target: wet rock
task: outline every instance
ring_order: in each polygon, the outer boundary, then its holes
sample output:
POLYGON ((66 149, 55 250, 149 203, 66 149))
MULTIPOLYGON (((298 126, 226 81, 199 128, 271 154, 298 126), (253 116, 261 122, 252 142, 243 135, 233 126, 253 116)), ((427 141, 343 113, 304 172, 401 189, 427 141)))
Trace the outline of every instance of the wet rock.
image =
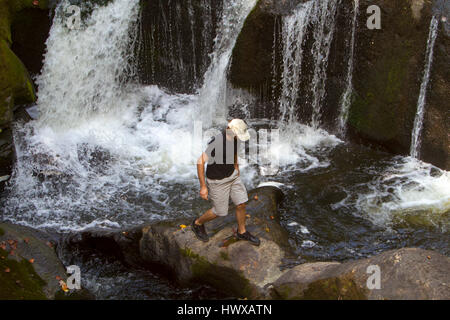
POLYGON ((131 266, 165 269, 167 274, 183 285, 193 281, 208 284, 225 293, 240 297, 263 297, 266 292, 266 285, 276 280, 282 273, 280 269, 283 258, 290 256, 292 250, 288 241, 287 232, 280 226, 277 208, 282 198, 282 192, 276 187, 261 187, 250 192, 247 207, 247 229, 261 239, 261 245, 256 247, 244 241, 239 241, 233 236, 237 226, 234 209, 230 207, 230 214, 226 217, 217 219, 207 224, 206 228, 211 237, 208 243, 201 242, 196 238, 189 225, 192 221, 181 219, 173 221, 164 221, 134 229, 116 231, 92 230, 68 236, 63 241, 66 249, 90 252, 94 251, 112 255, 131 266), (181 228, 181 224, 188 227, 181 228))
MULTIPOLYGON (((13 42, 21 32, 15 32, 13 38, 11 32, 11 26, 15 21, 19 21, 24 10, 41 11, 36 9, 46 9, 48 5, 48 0, 40 0, 37 5, 25 0, 17 1, 0 0, 0 104, 0 141, 5 142, 5 138, 8 134, 10 137, 6 142, 0 145, 0 176, 6 171, 7 175, 11 175, 11 170, 13 159, 12 137, 10 134, 10 125, 14 118, 14 108, 19 105, 31 103, 36 100, 34 85, 26 68, 22 62, 11 49, 13 42)), ((4 188, 4 183, 0 183, 0 190, 4 188)), ((26 43, 26 39, 22 39, 20 43, 26 43)), ((44 39, 40 47, 44 47, 45 39, 44 39)))
POLYGON ((4 299, 53 299, 56 293, 61 291, 58 278, 66 280, 67 276, 64 267, 58 258, 49 236, 41 232, 22 226, 15 225, 8 223, 0 223, 0 264, 5 267, 5 270, 0 270, 2 282, 0 280, 0 296, 4 299), (5 273, 6 268, 10 270, 5 273))
POLYGON ((448 299, 450 295, 450 276, 448 272, 450 265, 450 258, 432 251, 415 248, 405 248, 396 250, 391 250, 370 258, 348 262, 343 264, 332 262, 319 262, 300 265, 287 272, 274 283, 271 290, 273 299, 360 299, 379 300, 416 299, 448 299), (379 266, 380 274, 380 289, 368 289, 367 280, 373 275, 373 271, 368 273, 368 266, 379 266))
POLYGON ((420 84, 425 62, 425 54, 431 17, 431 4, 422 2, 420 6, 414 1, 389 1, 361 1, 361 13, 358 20, 358 27, 355 54, 355 61, 353 102, 351 106, 349 118, 349 129, 365 142, 370 142, 383 148, 390 152, 404 155, 409 154, 412 130, 417 109, 417 102, 420 90, 420 84), (369 30, 366 26, 367 17, 366 8, 374 4, 381 8, 381 30, 369 30))
POLYGON ((208 243, 204 243, 198 240, 189 227, 182 229, 177 224, 169 223, 160 223, 143 229, 143 237, 140 243, 142 257, 149 261, 159 263, 173 269, 177 279, 182 283, 187 283, 191 281, 206 283, 222 291, 237 297, 260 298, 265 296, 266 285, 274 281, 282 274, 280 267, 287 251, 286 235, 275 220, 277 215, 277 205, 281 195, 280 191, 273 187, 262 187, 251 192, 248 207, 248 212, 251 217, 248 221, 248 230, 262 239, 260 246, 256 247, 244 241, 238 241, 233 237, 234 217, 225 221, 215 220, 222 225, 209 223, 207 227, 211 237, 208 243), (257 200, 253 199, 255 194, 259 195, 257 200))
POLYGON ((9 128, 5 129, 0 129, 0 177, 4 177, 0 179, 0 193, 2 192, 11 174, 14 157, 14 150, 12 132, 13 131, 9 128))
POLYGON ((434 52, 434 56, 427 100, 422 137, 421 159, 446 170, 450 170, 450 120, 450 109, 445 101, 448 101, 450 96, 450 84, 449 80, 450 68, 450 4, 447 0, 442 6, 435 8, 435 13, 441 17, 438 34, 436 41, 434 52), (446 17, 446 22, 442 21, 442 17, 446 17))
POLYGON ((36 10, 32 8, 28 8, 21 11, 12 22, 11 29, 11 36, 12 42, 11 49, 24 64, 26 68, 33 77, 39 75, 43 65, 44 55, 46 48, 46 43, 52 22, 52 17, 50 9, 40 10, 36 10))
MULTIPOLYGON (((449 109, 443 101, 447 101, 450 93, 448 82, 449 67, 448 63, 449 49, 449 6, 440 1, 434 3, 421 0, 381 0, 371 1, 361 0, 358 19, 354 57, 353 94, 348 123, 348 136, 351 140, 396 154, 409 155, 412 132, 425 62, 425 55, 431 17, 434 13, 448 20, 441 22, 435 49, 434 59, 428 91, 422 140, 421 159, 448 170, 450 166, 449 120, 449 109), (366 11, 369 5, 378 5, 381 10, 381 30, 368 30, 367 25, 368 15, 366 11)), ((259 3, 248 17, 234 49, 230 68, 229 79, 233 88, 246 90, 256 98, 254 115, 271 118, 279 118, 278 103, 280 93, 283 56, 282 21, 301 1, 280 1, 264 0, 259 3)), ((332 132, 336 130, 342 94, 345 90, 350 37, 352 32, 353 0, 340 1, 336 15, 337 22, 328 62, 325 98, 322 105, 322 127, 332 132)), ((308 84, 314 71, 309 55, 312 38, 309 30, 305 44, 300 88, 301 96, 297 102, 297 116, 300 121, 310 123, 311 110, 308 84)))
POLYGON ((105 256, 109 256, 117 259, 131 266, 141 266, 145 264, 144 260, 141 258, 139 250, 139 242, 142 237, 142 228, 135 228, 130 230, 112 230, 108 231, 95 229, 89 230, 85 230, 79 233, 65 235, 61 241, 61 245, 63 246, 65 251, 76 252, 81 255, 85 254, 87 258, 94 252, 99 253, 105 256))

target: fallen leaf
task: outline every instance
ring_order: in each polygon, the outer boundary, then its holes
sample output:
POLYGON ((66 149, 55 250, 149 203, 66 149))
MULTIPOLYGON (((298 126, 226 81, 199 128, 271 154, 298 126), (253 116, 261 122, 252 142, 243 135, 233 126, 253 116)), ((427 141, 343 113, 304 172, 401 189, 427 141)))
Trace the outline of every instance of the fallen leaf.
POLYGON ((252 217, 248 214, 246 214, 246 217, 248 218, 252 217))
POLYGON ((256 194, 254 197, 254 200, 258 200, 258 196, 256 194))
POLYGON ((180 224, 180 228, 183 229, 187 227, 187 226, 182 224, 181 226, 180 224))
POLYGON ((0 248, 4 250, 6 250, 6 243, 2 242, 1 244, 0 242, 0 248))
POLYGON ((39 5, 39 1, 37 0, 33 0, 33 2, 32 2, 34 6, 38 6, 39 5))
POLYGON ((59 280, 59 285, 60 283, 61 288, 64 292, 68 292, 69 290, 66 283, 62 280, 59 280))
POLYGON ((5 259, 5 257, 3 256, 0 257, 1 259, 5 259))
POLYGON ((6 268, 4 271, 4 272, 9 273, 10 272, 10 268, 6 268))
POLYGON ((265 229, 266 232, 270 232, 270 230, 267 226, 265 229))
POLYGON ((57 276, 56 277, 55 276, 56 280, 61 280, 61 277, 57 276))
POLYGON ((274 220, 276 218, 274 216, 270 216, 270 219, 274 220))
POLYGON ((427 259, 431 259, 431 256, 427 256, 427 259))
POLYGON ((34 263, 35 259, 31 258, 30 260, 29 258, 29 261, 32 265, 34 263))
POLYGON ((124 232, 126 231, 122 232, 123 235, 127 236, 128 234, 128 232, 124 232))
POLYGON ((24 238, 23 241, 28 244, 29 242, 29 238, 24 238))

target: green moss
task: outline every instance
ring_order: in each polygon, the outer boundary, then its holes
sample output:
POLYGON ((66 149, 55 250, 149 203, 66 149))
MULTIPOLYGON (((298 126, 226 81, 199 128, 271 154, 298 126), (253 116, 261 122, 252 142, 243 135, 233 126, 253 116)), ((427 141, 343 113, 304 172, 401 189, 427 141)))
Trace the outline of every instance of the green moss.
POLYGON ((0 127, 12 120, 12 109, 13 105, 18 104, 33 103, 36 99, 36 94, 30 77, 24 65, 19 59, 11 50, 6 42, 6 41, 0 39, 0 70, 3 70, 0 73, 0 127))
POLYGON ((218 266, 217 264, 209 262, 206 258, 194 253, 189 247, 184 249, 179 249, 182 255, 191 259, 191 270, 194 282, 200 282, 208 284, 224 292, 241 298, 250 297, 254 297, 256 294, 248 279, 242 276, 239 272, 229 268, 218 266))
POLYGON ((223 260, 228 260, 226 261, 230 260, 228 253, 224 251, 220 251, 220 255, 223 260))
POLYGON ((8 252, 0 248, 0 300, 15 300, 19 299, 32 300, 40 300, 47 299, 43 291, 43 288, 47 283, 36 273, 32 264, 28 260, 23 259, 19 262, 13 259, 8 259, 8 252))
POLYGON ((302 299, 309 300, 366 300, 367 296, 366 291, 359 288, 351 277, 341 277, 339 278, 335 277, 331 278, 318 280, 310 284, 304 293, 302 299))
POLYGON ((387 57, 378 63, 376 70, 370 73, 367 80, 366 91, 358 95, 354 95, 349 120, 351 125, 361 132, 370 135, 374 135, 377 140, 388 140, 398 135, 399 126, 397 116, 399 112, 398 107, 402 105, 404 87, 403 88, 408 66, 408 56, 404 53, 393 57, 387 57))
POLYGON ((276 299, 287 300, 298 300, 302 298, 300 296, 296 296, 293 291, 292 284, 284 284, 279 286, 278 286, 274 292, 275 293, 274 295, 276 299))

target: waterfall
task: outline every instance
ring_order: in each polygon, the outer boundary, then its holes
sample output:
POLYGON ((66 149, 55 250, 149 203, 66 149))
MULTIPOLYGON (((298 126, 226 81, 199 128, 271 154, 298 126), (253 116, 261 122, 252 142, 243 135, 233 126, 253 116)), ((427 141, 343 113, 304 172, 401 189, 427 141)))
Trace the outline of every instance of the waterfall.
POLYGON ((427 89, 429 81, 432 63, 433 59, 433 55, 434 47, 438 32, 438 26, 439 22, 437 17, 433 16, 432 21, 431 19, 429 34, 427 44, 425 65, 417 106, 417 111, 414 123, 414 127, 412 133, 410 152, 410 156, 417 159, 420 155, 420 141, 425 109, 426 97, 427 89))
POLYGON ((349 56, 345 90, 341 98, 341 102, 340 113, 338 119, 338 129, 342 136, 346 135, 345 134, 347 121, 351 104, 351 99, 353 88, 353 81, 354 59, 355 43, 357 24, 357 19, 359 12, 359 0, 354 0, 353 17, 352 30, 350 46, 350 51, 349 56))
POLYGON ((284 18, 282 29, 283 39, 283 62, 282 85, 282 90, 280 98, 280 109, 281 113, 280 120, 283 122, 291 123, 297 120, 295 115, 296 103, 299 96, 300 84, 302 68, 303 52, 303 47, 314 1, 310 1, 298 7, 294 14, 284 18))
POLYGON ((203 118, 203 124, 209 126, 214 123, 224 123, 227 112, 226 100, 227 80, 227 70, 231 58, 231 54, 246 18, 256 4, 257 0, 230 0, 224 2, 222 18, 217 31, 212 58, 210 65, 204 76, 203 85, 199 92, 199 106, 196 115, 202 114, 203 118))
POLYGON ((140 47, 138 51, 140 68, 140 82, 146 84, 157 84, 176 92, 193 93, 199 88, 203 79, 203 75, 209 64, 209 55, 212 51, 215 33, 216 18, 221 12, 221 1, 197 0, 174 0, 170 1, 160 0, 146 1, 142 8, 140 25, 141 31, 139 38, 140 47))
MULTIPOLYGON (((60 4, 49 36, 44 68, 38 82, 40 87, 38 106, 41 113, 40 120, 16 125, 14 135, 17 159, 8 192, 8 198, 1 210, 4 219, 36 227, 52 227, 62 230, 76 230, 92 227, 115 227, 183 215, 192 214, 192 197, 197 191, 195 162, 200 152, 194 146, 197 137, 193 137, 193 119, 202 121, 205 128, 209 128, 214 111, 225 106, 218 104, 226 86, 226 74, 233 48, 245 20, 257 1, 237 0, 224 2, 221 23, 218 27, 211 62, 205 75, 203 87, 198 94, 175 94, 154 85, 142 86, 128 77, 134 52, 133 44, 140 31, 146 33, 144 45, 149 45, 152 38, 158 41, 161 31, 169 40, 165 44, 174 48, 180 44, 175 20, 188 16, 187 8, 171 8, 170 13, 160 11, 156 17, 165 19, 168 27, 152 32, 136 23, 139 17, 139 0, 113 0, 104 5, 95 5, 90 16, 85 17, 82 29, 69 31, 64 25, 63 16, 64 4, 60 4)), ((209 24, 216 25, 215 20, 199 22, 195 19, 195 29, 209 24)), ((164 48, 155 47, 150 58, 159 59, 158 55, 164 48)), ((185 51, 191 52, 191 41, 189 37, 185 51)), ((192 33, 192 25, 186 24, 188 36, 192 33)), ((154 75, 158 77, 160 71, 155 63, 154 75)), ((162 0, 151 3, 158 6, 165 4, 162 0)), ((218 12, 207 7, 199 11, 218 12)), ((203 42, 196 33, 195 43, 203 42)), ((177 57, 181 51, 175 49, 173 57, 177 57)), ((176 59, 170 62, 180 66, 176 59)))
POLYGON ((307 85, 308 89, 311 94, 312 116, 312 124, 314 128, 320 127, 321 107, 324 99, 327 76, 327 71, 328 61, 336 23, 337 0, 333 0, 315 1, 313 0, 299 5, 293 14, 284 18, 283 23, 283 59, 282 88, 279 102, 281 111, 281 120, 290 123, 296 122, 296 111, 299 94, 302 83, 302 64, 307 54, 311 55, 313 66, 311 83, 307 85), (311 26, 314 43, 313 41, 311 52, 305 52, 304 45, 311 26))
POLYGON ((39 88, 38 105, 40 116, 39 121, 43 124, 55 126, 69 126, 79 124, 96 114, 119 112, 128 106, 122 94, 126 89, 126 78, 132 68, 131 59, 133 53, 132 44, 137 33, 131 30, 136 27, 139 13, 139 0, 116 0, 101 9, 94 9, 89 17, 83 23, 80 30, 71 30, 66 25, 65 12, 68 2, 61 2, 57 8, 51 32, 47 41, 47 51, 42 72, 36 81, 39 88))
POLYGON ((312 123, 313 127, 318 128, 320 125, 321 111, 322 105, 326 91, 327 69, 330 50, 334 34, 336 20, 337 0, 322 0, 314 2, 316 3, 313 14, 315 27, 314 32, 314 43, 312 51, 315 61, 314 74, 311 87, 313 95, 312 108, 313 108, 312 123))

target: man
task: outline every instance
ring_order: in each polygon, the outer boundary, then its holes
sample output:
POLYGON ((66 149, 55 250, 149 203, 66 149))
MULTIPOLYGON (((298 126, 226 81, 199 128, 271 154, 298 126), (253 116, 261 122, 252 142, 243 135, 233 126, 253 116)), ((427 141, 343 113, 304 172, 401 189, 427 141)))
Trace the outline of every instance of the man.
POLYGON ((230 196, 236 207, 236 217, 238 225, 237 238, 248 241, 252 244, 257 246, 261 243, 258 238, 252 235, 247 231, 245 226, 246 212, 246 204, 248 197, 246 189, 240 178, 239 165, 237 159, 238 141, 247 141, 250 137, 246 123, 240 119, 234 119, 228 123, 227 129, 210 140, 207 150, 199 157, 197 164, 197 170, 200 183, 200 196, 206 200, 211 200, 213 206, 200 217, 192 222, 192 230, 200 241, 208 242, 209 238, 204 225, 206 222, 228 215, 228 205, 230 196), (205 179, 204 166, 207 162, 206 179, 205 183, 205 179))

